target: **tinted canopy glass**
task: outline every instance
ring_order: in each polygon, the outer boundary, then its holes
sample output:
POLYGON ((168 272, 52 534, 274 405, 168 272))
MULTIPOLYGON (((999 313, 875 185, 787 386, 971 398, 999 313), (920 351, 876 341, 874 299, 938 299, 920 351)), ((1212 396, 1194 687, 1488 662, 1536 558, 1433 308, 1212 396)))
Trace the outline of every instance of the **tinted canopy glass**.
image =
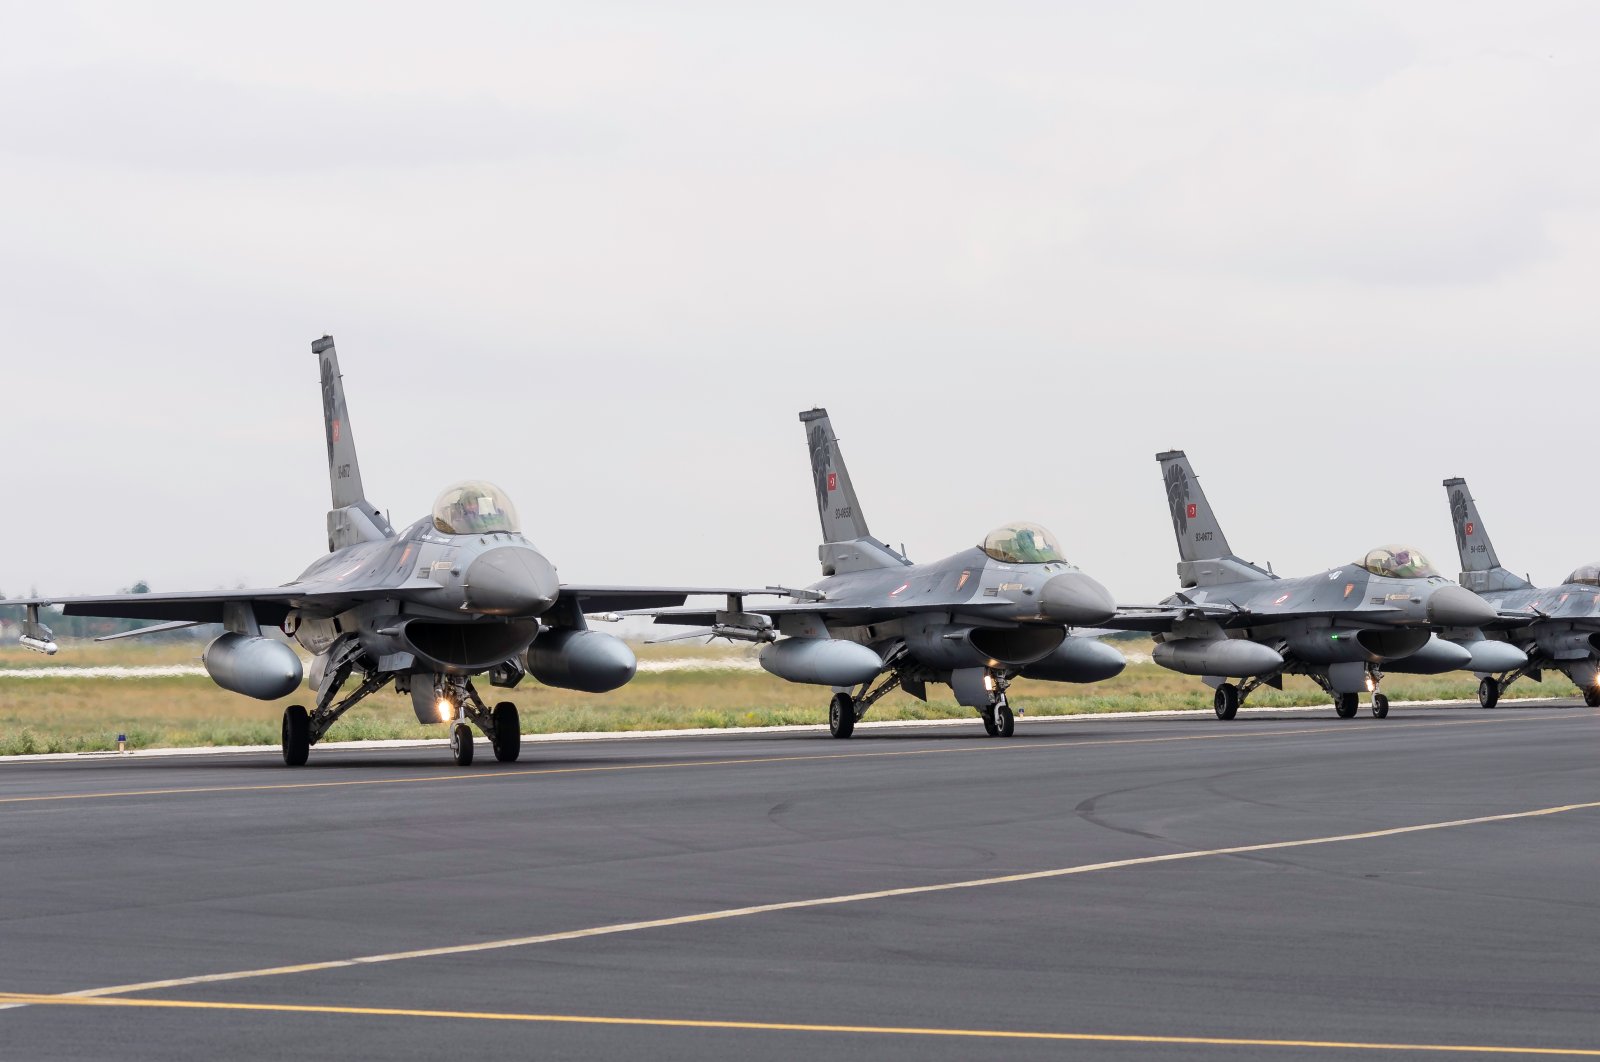
POLYGON ((1594 564, 1589 564, 1580 567, 1572 572, 1566 579, 1566 583, 1574 583, 1600 587, 1600 565, 1594 564))
POLYGON ((463 535, 521 531, 515 508, 502 490, 494 485, 484 481, 467 481, 450 487, 440 494, 433 507, 433 522, 436 529, 444 534, 463 535))
POLYGON ((1368 551, 1362 564, 1365 570, 1374 575, 1391 578, 1408 579, 1438 577, 1439 573, 1418 549, 1402 545, 1387 545, 1368 551))
POLYGON ((1046 529, 1036 524, 1020 523, 1001 527, 992 531, 985 537, 981 548, 986 555, 995 560, 1008 563, 1040 563, 1065 561, 1056 538, 1046 529))

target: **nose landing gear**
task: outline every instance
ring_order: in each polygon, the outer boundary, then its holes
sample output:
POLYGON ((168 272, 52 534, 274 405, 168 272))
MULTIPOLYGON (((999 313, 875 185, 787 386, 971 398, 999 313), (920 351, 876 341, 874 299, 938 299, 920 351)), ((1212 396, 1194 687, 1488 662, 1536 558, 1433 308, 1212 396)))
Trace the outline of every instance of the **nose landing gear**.
POLYGON ((989 736, 1009 738, 1015 734, 1015 717, 1004 691, 997 690, 989 705, 981 713, 985 731, 989 736))

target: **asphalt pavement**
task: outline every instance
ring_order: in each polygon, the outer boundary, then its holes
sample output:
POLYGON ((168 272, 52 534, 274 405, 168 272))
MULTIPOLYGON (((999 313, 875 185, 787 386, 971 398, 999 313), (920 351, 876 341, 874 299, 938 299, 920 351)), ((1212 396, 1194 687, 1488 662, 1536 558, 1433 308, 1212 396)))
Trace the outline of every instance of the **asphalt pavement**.
POLYGON ((1472 1057, 1495 1047, 1600 1052, 1600 713, 1577 702, 1514 702, 1497 709, 1397 709, 1385 720, 1304 714, 1060 722, 1022 720, 1009 741, 962 728, 861 730, 849 742, 806 733, 548 743, 525 737, 521 762, 455 768, 442 750, 314 749, 309 766, 291 771, 269 753, 0 764, 0 1059, 120 1059, 489 1057, 709 1059, 1034 1057, 1220 1059, 1356 1057, 1472 1057))

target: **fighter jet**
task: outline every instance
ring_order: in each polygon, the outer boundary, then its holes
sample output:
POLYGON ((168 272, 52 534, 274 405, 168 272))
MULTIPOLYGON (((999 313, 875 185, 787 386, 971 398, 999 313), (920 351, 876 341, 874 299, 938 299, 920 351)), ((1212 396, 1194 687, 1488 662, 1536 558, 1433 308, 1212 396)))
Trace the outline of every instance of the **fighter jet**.
POLYGON ((1381 719, 1388 714, 1388 698, 1378 689, 1384 672, 1437 673, 1469 666, 1471 653, 1432 634, 1431 627, 1475 628, 1498 618, 1495 609, 1443 578, 1417 549, 1395 545, 1372 548, 1360 561, 1299 578, 1282 578, 1233 554, 1183 451, 1157 454, 1180 552, 1178 591, 1158 606, 1126 609, 1106 626, 1151 631, 1157 639, 1153 660, 1172 670, 1201 677, 1215 689, 1214 706, 1218 719, 1233 720, 1245 696, 1263 684, 1281 688, 1283 674, 1306 674, 1332 696, 1340 719, 1356 715, 1360 691, 1372 691, 1372 714, 1381 719))
POLYGON ((829 730, 835 738, 850 738, 857 721, 880 698, 898 687, 925 701, 927 682, 949 683, 959 703, 978 710, 988 735, 1010 737, 1016 718, 1007 698, 1008 685, 1018 676, 1070 682, 1093 682, 1114 676, 1126 666, 1120 652, 1092 638, 1069 637, 1069 628, 1097 626, 1115 614, 1115 603, 1104 587, 1066 560, 1054 535, 1034 523, 1014 523, 992 530, 977 545, 935 562, 918 564, 871 535, 826 410, 817 408, 799 414, 806 431, 823 540, 819 550, 823 579, 801 590, 776 589, 785 600, 759 610, 745 611, 742 595, 731 595, 726 609, 673 608, 641 610, 659 622, 695 625, 699 629, 679 637, 710 635, 763 643, 759 658, 764 669, 789 681, 835 687, 829 710, 829 730))
POLYGON ((1586 705, 1600 708, 1600 564, 1586 564, 1573 571, 1560 585, 1540 588, 1501 566, 1464 478, 1444 480, 1462 569, 1458 581, 1503 613, 1504 621, 1487 632, 1491 637, 1466 643, 1475 656, 1471 669, 1480 676, 1479 701, 1484 708, 1494 708, 1502 691, 1518 678, 1530 674, 1537 682, 1546 666, 1564 672, 1582 692, 1586 705))
POLYGON ((214 681, 224 689, 266 701, 286 697, 302 682, 301 660, 285 641, 266 636, 263 628, 278 627, 314 656, 307 680, 316 697, 312 709, 290 704, 282 716, 282 756, 288 766, 303 766, 312 747, 349 708, 388 684, 409 695, 418 721, 449 723, 453 758, 462 767, 473 762, 472 724, 484 733, 501 763, 518 759, 521 731, 517 708, 509 701, 486 705, 472 681, 483 675, 491 687, 511 689, 529 674, 545 685, 598 693, 621 687, 635 675, 636 658, 625 642, 587 627, 585 613, 683 604, 690 588, 561 584, 552 563, 524 537, 515 507, 502 489, 477 479, 452 485, 439 495, 431 513, 397 533, 381 511, 365 497, 334 341, 326 335, 311 345, 319 361, 332 505, 327 517, 328 553, 283 586, 256 589, 33 599, 4 602, 27 607, 22 645, 54 654, 53 634, 39 620, 39 606, 58 603, 65 614, 162 620, 131 635, 217 622, 226 630, 206 647, 201 661, 214 681), (352 692, 339 696, 352 675, 358 680, 352 692))

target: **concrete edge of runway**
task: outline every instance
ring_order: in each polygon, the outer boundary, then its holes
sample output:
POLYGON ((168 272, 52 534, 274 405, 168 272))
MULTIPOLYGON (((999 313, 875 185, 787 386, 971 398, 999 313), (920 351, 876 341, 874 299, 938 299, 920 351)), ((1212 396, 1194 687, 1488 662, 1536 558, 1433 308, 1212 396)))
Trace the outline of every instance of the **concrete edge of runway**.
MULTIPOLYGON (((733 737, 789 733, 827 733, 827 724, 793 724, 768 726, 620 731, 588 731, 522 735, 526 740, 541 742, 574 742, 722 736, 733 737)), ((110 751, 35 754, 0 756, 0 765, 49 762, 77 762, 162 757, 277 753, 278 745, 250 745, 246 746, 209 746, 110 751)), ((1027 722, 1084 722, 1135 719, 1165 719, 1212 716, 1211 708, 1128 712, 1087 713, 1025 716, 1027 722)), ((448 747, 448 738, 365 740, 317 743, 317 749, 352 750, 385 750, 448 747)), ((973 725, 975 716, 922 720, 888 720, 858 722, 857 730, 935 728, 973 725)), ((1329 710, 1329 704, 1321 702, 1312 705, 1240 708, 1240 716, 1321 712, 1329 710)), ((1391 707, 1475 707, 1478 701, 1470 699, 1423 701, 1392 701, 1391 707)), ((1506 703, 1524 700, 1543 702, 1551 697, 1507 698, 1506 703)))

